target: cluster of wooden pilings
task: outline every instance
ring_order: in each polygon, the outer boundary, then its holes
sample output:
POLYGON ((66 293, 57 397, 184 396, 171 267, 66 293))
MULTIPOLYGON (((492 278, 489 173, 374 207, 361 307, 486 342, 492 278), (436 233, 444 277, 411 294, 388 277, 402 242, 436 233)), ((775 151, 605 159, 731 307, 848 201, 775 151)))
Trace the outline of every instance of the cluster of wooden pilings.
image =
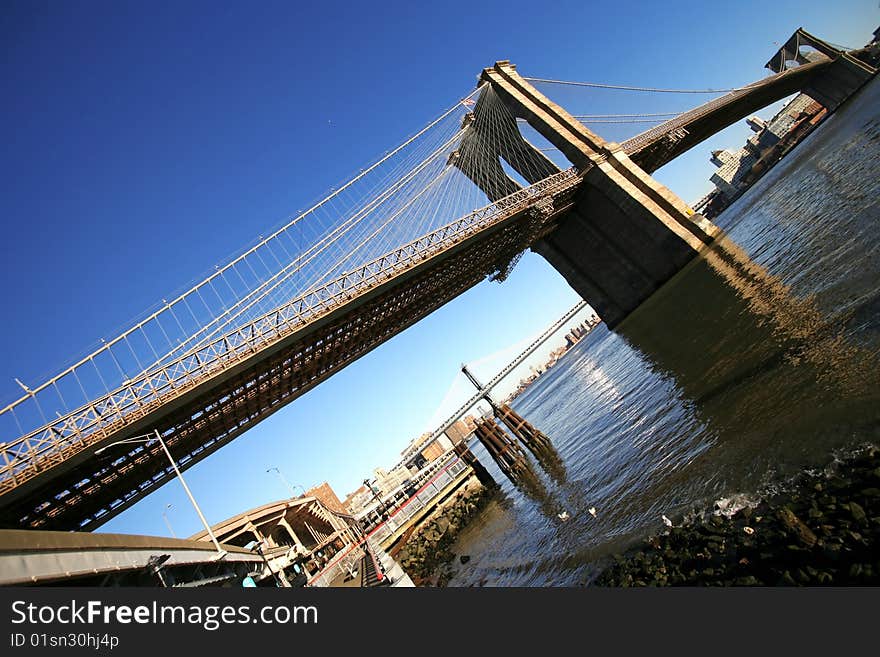
POLYGON ((529 423, 506 404, 500 406, 493 404, 494 417, 488 417, 477 420, 475 427, 475 434, 504 474, 516 485, 528 491, 539 493, 543 488, 526 455, 523 446, 531 452, 543 468, 556 479, 564 478, 564 470, 561 460, 546 435, 529 423))
POLYGON ((491 488, 497 485, 490 473, 469 448, 466 442, 462 441, 454 446, 455 453, 466 463, 471 467, 478 479, 484 486, 491 488))
POLYGON ((495 415, 519 441, 523 445, 533 454, 544 470, 561 483, 565 477, 564 464, 547 436, 517 413, 506 403, 495 408, 495 415))
POLYGON ((505 475, 516 484, 529 475, 534 476, 527 458, 521 446, 496 422, 494 417, 488 417, 477 420, 475 426, 475 435, 505 475))

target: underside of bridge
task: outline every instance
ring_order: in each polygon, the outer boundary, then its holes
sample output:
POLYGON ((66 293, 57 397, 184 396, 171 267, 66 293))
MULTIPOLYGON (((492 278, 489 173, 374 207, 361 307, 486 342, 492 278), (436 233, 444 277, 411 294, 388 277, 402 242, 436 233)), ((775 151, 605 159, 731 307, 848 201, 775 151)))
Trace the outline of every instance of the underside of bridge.
MULTIPOLYGON (((0 497, 0 527, 60 530, 93 530, 175 476, 158 443, 137 446, 124 445, 108 449, 103 459, 96 458, 94 450, 122 438, 159 430, 173 457, 183 469, 194 464, 363 355, 486 278, 529 245, 536 221, 527 209, 417 264, 286 338, 271 349, 254 355, 238 366, 224 369, 193 389, 110 434, 61 459, 0 497)), ((557 198, 557 207, 566 208, 565 198, 557 198)))
POLYGON ((263 561, 257 553, 231 545, 225 545, 222 559, 210 542, 138 535, 44 531, 0 530, 0 586, 148 586, 175 587, 238 586, 247 575, 255 576, 263 570, 263 561))

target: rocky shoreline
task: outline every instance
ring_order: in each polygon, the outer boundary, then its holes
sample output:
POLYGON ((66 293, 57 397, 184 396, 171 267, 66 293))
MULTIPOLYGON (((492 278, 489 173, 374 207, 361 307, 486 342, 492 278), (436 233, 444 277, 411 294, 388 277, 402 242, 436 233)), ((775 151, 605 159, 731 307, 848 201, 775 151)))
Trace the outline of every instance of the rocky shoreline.
POLYGON ((590 585, 610 587, 653 586, 877 586, 880 582, 880 449, 872 445, 834 462, 820 472, 805 471, 760 501, 738 508, 716 503, 716 508, 689 521, 675 521, 668 531, 648 538, 640 545, 614 558, 611 564, 596 577, 590 585))
MULTIPOLYGON (((474 476, 466 484, 449 498, 411 534, 400 548, 392 551, 397 560, 416 586, 445 586, 451 575, 449 565, 456 556, 450 550, 459 533, 478 512, 483 509, 498 489, 484 486, 474 476)), ((459 556, 463 563, 467 561, 468 556, 459 556)))

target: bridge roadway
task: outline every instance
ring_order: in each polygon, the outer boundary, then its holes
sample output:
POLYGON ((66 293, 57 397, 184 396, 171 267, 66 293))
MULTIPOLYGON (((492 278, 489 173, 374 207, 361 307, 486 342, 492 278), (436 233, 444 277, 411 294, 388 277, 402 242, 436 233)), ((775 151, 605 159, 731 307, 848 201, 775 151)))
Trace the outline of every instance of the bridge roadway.
POLYGON ((635 163, 648 173, 652 173, 664 165, 721 130, 753 114, 764 107, 813 85, 817 79, 822 78, 840 65, 831 60, 820 60, 787 70, 727 94, 680 115, 620 144, 635 163))
POLYGON ((138 380, 83 410, 75 420, 91 431, 71 431, 71 420, 59 419, 58 423, 20 441, 29 440, 28 459, 4 463, 0 483, 0 522, 3 526, 48 529, 93 529, 174 475, 158 443, 112 448, 99 461, 94 450, 119 440, 158 429, 179 466, 187 468, 361 356, 484 279, 502 263, 528 246, 529 211, 536 198, 550 198, 561 212, 579 179, 572 170, 567 170, 433 232, 286 306, 257 324, 218 340, 228 346, 222 356, 207 364, 190 355, 182 360, 179 369, 167 368, 150 380, 138 380), (146 403, 139 400, 139 390, 150 390, 146 403))
MULTIPOLYGON (((355 360, 495 272, 501 271, 515 256, 552 232, 589 197, 577 193, 594 164, 580 159, 576 151, 568 155, 577 167, 554 174, 398 249, 310 293, 162 369, 130 382, 107 396, 31 434, 0 445, 0 527, 93 530, 174 476, 158 443, 110 449, 102 461, 93 452, 116 441, 158 429, 179 465, 186 469, 355 360)), ((702 140, 765 105, 813 84, 835 66, 834 59, 807 64, 778 74, 708 104, 622 145, 632 161, 652 171, 702 140)))

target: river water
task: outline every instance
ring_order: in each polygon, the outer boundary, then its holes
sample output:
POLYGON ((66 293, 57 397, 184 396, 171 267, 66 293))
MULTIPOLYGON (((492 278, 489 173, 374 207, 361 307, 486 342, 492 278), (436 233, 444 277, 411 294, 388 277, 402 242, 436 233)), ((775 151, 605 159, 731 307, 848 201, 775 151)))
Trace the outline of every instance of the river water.
POLYGON ((601 324, 516 400, 513 407, 550 437, 565 466, 564 479, 540 475, 546 492, 526 495, 506 480, 478 443, 472 449, 502 485, 501 493, 461 535, 453 551, 471 556, 464 566, 456 558, 450 586, 568 586, 589 583, 610 555, 663 528, 663 514, 676 521, 721 499, 755 498, 802 469, 820 466, 836 455, 880 438, 880 174, 880 80, 875 79, 715 221, 726 234, 711 251, 692 262, 611 333, 601 324), (565 509, 567 521, 556 515, 565 509))

